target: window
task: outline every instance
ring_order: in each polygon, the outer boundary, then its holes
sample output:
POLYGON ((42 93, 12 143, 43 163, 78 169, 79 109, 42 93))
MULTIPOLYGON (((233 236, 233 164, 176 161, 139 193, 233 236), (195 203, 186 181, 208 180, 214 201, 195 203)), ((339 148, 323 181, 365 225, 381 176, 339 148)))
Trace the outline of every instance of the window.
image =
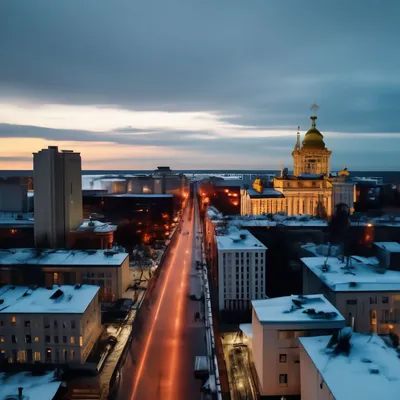
POLYGON ((79 345, 82 346, 83 344, 83 338, 84 337, 80 336, 79 341, 79 345))
POLYGON ((293 331, 279 331, 278 334, 279 340, 283 340, 292 339, 296 336, 294 336, 295 332, 293 331))
POLYGON ((387 296, 383 297, 382 298, 382 303, 384 304, 388 304, 389 302, 389 297, 385 297, 387 296))
POLYGON ((27 362, 26 361, 26 351, 24 350, 20 350, 18 353, 18 362, 23 363, 27 362))
POLYGON ((35 343, 38 343, 39 341, 39 337, 35 337, 34 340, 35 343))
POLYGON ((46 344, 50 343, 51 339, 50 340, 50 335, 46 335, 45 338, 45 340, 46 344))
POLYGON ((44 326, 46 329, 50 328, 50 323, 48 319, 46 318, 44 321, 44 326))
POLYGON ((0 326, 3 327, 4 325, 4 321, 2 320, 0 320, 0 326))
POLYGON ((63 336, 63 343, 67 343, 67 336, 63 336))
POLYGON ((357 305, 357 299, 348 299, 346 302, 347 305, 357 305))
POLYGON ((75 351, 73 350, 71 350, 71 361, 74 361, 75 359, 75 351))
POLYGON ((75 344, 75 337, 73 336, 70 337, 70 342, 71 344, 75 344))
POLYGON ((280 354, 279 357, 279 363, 286 363, 287 361, 287 355, 285 354, 280 354))
POLYGON ((287 374, 280 374, 279 377, 279 384, 282 385, 287 386, 288 381, 287 374))
POLYGON ((25 342, 29 344, 32 343, 32 339, 31 335, 26 335, 25 338, 25 342))
POLYGON ((370 304, 377 304, 377 296, 372 296, 374 297, 370 297, 369 300, 370 304))
POLYGON ((34 352, 34 361, 36 362, 40 362, 40 352, 34 352))
POLYGON ((389 310, 387 309, 383 309, 382 311, 382 315, 381 322, 384 323, 388 323, 389 321, 389 310))
POLYGON ((28 328, 32 325, 31 324, 30 321, 24 321, 24 326, 28 328))
POLYGON ((59 343, 58 336, 54 336, 54 343, 57 344, 59 343))
POLYGON ((54 323, 54 328, 57 329, 58 327, 58 321, 56 320, 55 319, 53 325, 54 323))
POLYGON ((67 321, 63 321, 63 328, 67 328, 68 324, 67 326, 67 321))
POLYGON ((51 349, 47 348, 46 351, 46 360, 47 362, 51 362, 52 360, 52 358, 51 349))
POLYGON ((16 317, 14 316, 12 316, 10 321, 12 322, 10 323, 15 325, 16 323, 16 317))
POLYGON ((76 329, 76 325, 75 320, 72 320, 71 323, 71 327, 72 329, 76 329))
POLYGON ((0 336, 0 342, 3 343, 5 342, 4 336, 0 336))
POLYGON ((17 343, 17 339, 16 335, 12 335, 11 337, 12 341, 12 343, 17 343))

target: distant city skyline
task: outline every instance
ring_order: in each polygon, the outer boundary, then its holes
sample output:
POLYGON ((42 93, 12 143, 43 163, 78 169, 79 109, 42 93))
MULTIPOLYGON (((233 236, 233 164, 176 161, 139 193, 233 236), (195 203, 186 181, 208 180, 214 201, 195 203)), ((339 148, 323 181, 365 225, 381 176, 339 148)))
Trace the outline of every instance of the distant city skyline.
POLYGON ((279 164, 292 169, 292 153, 298 125, 303 136, 311 125, 312 104, 319 105, 317 126, 332 154, 332 170, 338 170, 346 164, 349 170, 400 170, 397 159, 400 142, 399 114, 400 108, 400 57, 396 51, 400 28, 396 17, 400 14, 400 4, 393 0, 381 5, 372 1, 359 0, 322 3, 316 0, 257 1, 245 4, 241 1, 201 2, 149 0, 141 3, 126 1, 116 4, 103 0, 71 1, 64 3, 42 0, 26 3, 23 7, 9 0, 0 3, 0 147, 0 169, 32 169, 32 153, 51 145, 81 153, 83 170, 154 169, 159 165, 169 165, 173 169, 279 169, 279 164))

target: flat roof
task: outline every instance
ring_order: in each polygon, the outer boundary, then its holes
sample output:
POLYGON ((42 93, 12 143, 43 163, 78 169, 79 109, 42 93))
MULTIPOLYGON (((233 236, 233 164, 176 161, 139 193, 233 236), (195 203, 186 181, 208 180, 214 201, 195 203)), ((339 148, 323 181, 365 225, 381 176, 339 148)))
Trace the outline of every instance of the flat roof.
POLYGON ((23 398, 32 400, 36 399, 45 400, 53 400, 61 384, 61 382, 54 377, 54 371, 50 372, 46 372, 41 375, 34 375, 30 372, 21 372, 13 374, 4 373, 0 373, 0 398, 1 400, 9 398, 18 399, 18 388, 23 387, 23 398))
POLYGON ((42 313, 83 314, 99 290, 99 286, 89 285, 65 285, 59 286, 55 285, 50 289, 41 287, 33 288, 35 287, 7 285, 0 288, 0 314, 16 314, 21 313, 25 314, 34 313, 42 313))
POLYGON ((336 308, 321 294, 313 295, 296 295, 274 298, 259 300, 252 300, 252 306, 261 324, 278 323, 291 323, 295 322, 308 323, 314 323, 318 321, 325 322, 343 322, 343 327, 346 321, 336 308), (316 313, 311 314, 304 312, 310 309, 314 309, 316 313))
POLYGON ((268 248, 263 244, 248 231, 246 230, 241 230, 233 233, 229 233, 225 235, 218 235, 215 237, 216 239, 218 250, 265 250, 268 248))
POLYGON ((368 257, 351 256, 351 269, 346 269, 346 263, 335 257, 319 257, 312 257, 300 258, 305 266, 309 269, 327 285, 332 290, 338 292, 349 292, 362 291, 366 292, 381 291, 400 291, 400 272, 386 269, 380 268, 378 259, 374 257, 368 257), (325 270, 324 266, 326 259, 328 267, 325 270))
POLYGON ((283 198, 285 197, 283 193, 279 191, 272 188, 264 188, 262 192, 259 192, 251 188, 250 187, 247 191, 251 199, 252 198, 283 198))
POLYGON ((5 212, 0 212, 0 227, 11 227, 20 228, 24 227, 33 228, 34 224, 34 219, 32 213, 5 212))
POLYGON ((117 252, 106 250, 56 250, 48 249, 42 250, 27 248, 22 248, 20 249, 0 249, 0 265, 19 265, 23 264, 36 265, 55 265, 63 267, 64 266, 78 266, 82 265, 89 266, 120 266, 128 256, 128 253, 117 252))
POLYGON ((333 355, 334 348, 330 349, 326 348, 332 336, 300 337, 299 341, 312 361, 336 400, 360 399, 367 400, 385 399, 390 400, 399 398, 400 388, 400 361, 394 348, 390 347, 383 339, 376 335, 352 333, 350 340, 351 347, 349 355, 339 354, 333 355))
POLYGON ((374 244, 378 247, 382 249, 384 249, 392 253, 396 253, 400 252, 400 243, 396 242, 374 242, 374 244))
POLYGON ((90 220, 88 219, 82 222, 80 226, 75 230, 78 232, 89 232, 102 233, 113 232, 117 229, 117 225, 113 225, 107 222, 102 222, 94 220, 90 220))

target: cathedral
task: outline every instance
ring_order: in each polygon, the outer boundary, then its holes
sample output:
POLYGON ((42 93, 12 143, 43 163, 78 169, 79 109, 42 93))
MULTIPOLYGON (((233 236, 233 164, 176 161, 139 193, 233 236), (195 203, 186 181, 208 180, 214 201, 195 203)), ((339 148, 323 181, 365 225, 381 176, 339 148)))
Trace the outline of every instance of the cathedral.
POLYGON ((297 131, 297 139, 292 153, 293 161, 293 175, 290 175, 286 169, 273 179, 272 187, 264 187, 260 179, 255 180, 252 188, 241 190, 241 215, 255 215, 282 212, 289 216, 306 214, 323 218, 329 218, 333 213, 337 204, 344 203, 349 206, 350 212, 354 212, 355 185, 351 180, 349 172, 346 167, 334 175, 330 170, 330 157, 332 153, 326 146, 322 135, 316 126, 317 116, 311 116, 312 125, 305 135, 303 141, 300 140, 300 133, 297 131))

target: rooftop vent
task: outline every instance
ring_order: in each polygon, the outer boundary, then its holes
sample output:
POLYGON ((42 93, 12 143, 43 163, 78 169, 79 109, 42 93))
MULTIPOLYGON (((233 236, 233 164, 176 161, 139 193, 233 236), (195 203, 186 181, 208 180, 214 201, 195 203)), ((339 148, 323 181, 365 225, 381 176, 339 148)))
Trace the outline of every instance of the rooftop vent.
POLYGON ((116 254, 118 254, 118 252, 110 250, 109 251, 105 251, 104 254, 106 257, 111 257, 116 254))
POLYGON ((86 250, 86 252, 89 256, 90 255, 96 254, 96 250, 86 250))
POLYGON ((74 289, 78 290, 79 289, 83 286, 79 283, 77 283, 76 285, 75 283, 74 289))
POLYGON ((0 299, 0 304, 3 304, 4 303, 4 299, 0 299))
POLYGON ((54 300, 58 299, 64 295, 64 293, 61 289, 57 289, 50 297, 50 299, 54 300))

